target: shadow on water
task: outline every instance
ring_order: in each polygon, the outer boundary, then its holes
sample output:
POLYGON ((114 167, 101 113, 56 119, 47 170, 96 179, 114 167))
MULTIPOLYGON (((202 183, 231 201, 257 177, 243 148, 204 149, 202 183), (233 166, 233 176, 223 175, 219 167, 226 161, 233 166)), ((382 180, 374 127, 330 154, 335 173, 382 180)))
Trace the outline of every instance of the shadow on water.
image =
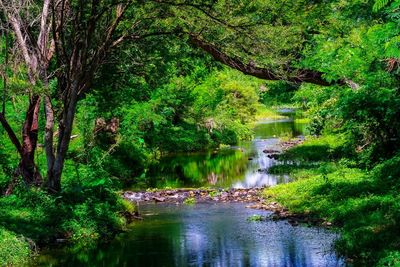
POLYGON ((322 229, 302 227, 293 227, 284 221, 275 222, 270 220, 258 222, 250 222, 245 219, 254 214, 268 216, 270 212, 246 209, 243 204, 220 203, 218 204, 198 204, 194 206, 185 206, 146 204, 140 208, 145 217, 145 221, 135 224, 129 233, 121 235, 108 246, 98 248, 93 251, 74 253, 62 252, 44 256, 36 262, 37 266, 47 266, 48 262, 52 262, 52 266, 344 266, 343 261, 335 256, 330 247, 337 236, 333 233, 322 229))

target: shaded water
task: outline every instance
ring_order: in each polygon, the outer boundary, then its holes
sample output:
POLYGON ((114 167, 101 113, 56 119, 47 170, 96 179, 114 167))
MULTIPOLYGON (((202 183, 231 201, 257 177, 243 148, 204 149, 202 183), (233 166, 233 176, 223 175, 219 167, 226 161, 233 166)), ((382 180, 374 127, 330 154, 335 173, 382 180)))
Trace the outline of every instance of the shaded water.
POLYGON ((244 204, 224 203, 217 204, 198 204, 194 206, 185 206, 147 204, 141 207, 141 212, 145 216, 145 220, 134 225, 129 233, 121 235, 108 246, 98 248, 93 251, 75 253, 63 251, 54 251, 48 256, 44 255, 37 261, 37 266, 88 266, 275 266, 344 266, 343 261, 335 256, 331 249, 331 245, 336 235, 324 229, 301 227, 293 227, 285 221, 276 222, 269 220, 258 222, 250 222, 246 220, 249 216, 256 214, 267 216, 269 212, 244 208, 244 204))
POLYGON ((296 137, 304 134, 306 130, 306 124, 302 123, 297 123, 290 119, 282 120, 267 120, 258 122, 254 130, 254 140, 247 142, 243 142, 239 146, 217 152, 184 154, 172 155, 162 158, 160 163, 150 169, 149 176, 153 178, 150 182, 150 186, 159 188, 166 187, 196 187, 205 186, 242 188, 259 187, 266 185, 275 185, 279 183, 285 183, 290 180, 288 176, 284 175, 273 175, 267 173, 268 168, 276 164, 276 160, 267 157, 263 150, 268 149, 279 150, 278 142, 280 137, 296 137))

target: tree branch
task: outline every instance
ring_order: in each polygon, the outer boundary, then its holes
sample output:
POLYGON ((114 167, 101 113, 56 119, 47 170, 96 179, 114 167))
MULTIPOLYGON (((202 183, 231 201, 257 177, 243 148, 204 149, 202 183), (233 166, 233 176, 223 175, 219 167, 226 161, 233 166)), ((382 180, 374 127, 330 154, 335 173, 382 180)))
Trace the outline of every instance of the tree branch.
POLYGON ((36 65, 32 62, 31 56, 29 53, 25 38, 21 30, 22 24, 21 26, 21 21, 17 19, 14 15, 8 14, 8 17, 11 25, 16 36, 16 38, 22 52, 25 62, 31 70, 34 66, 36 69, 36 65))
POLYGON ((163 4, 169 5, 177 7, 189 7, 199 11, 205 15, 206 16, 222 25, 232 29, 235 30, 242 28, 243 28, 243 25, 233 25, 223 20, 212 14, 204 8, 212 9, 211 8, 213 7, 210 5, 195 4, 188 2, 181 2, 177 3, 173 2, 156 0, 152 0, 158 3, 163 4))
POLYGON ((44 0, 42 11, 41 20, 40 30, 37 42, 37 45, 43 59, 47 59, 46 50, 47 50, 46 45, 47 45, 48 33, 47 21, 48 17, 49 11, 50 0, 44 0))
POLYGON ((210 54, 216 60, 230 67, 240 71, 245 74, 253 76, 261 79, 270 80, 285 80, 289 82, 297 83, 301 83, 305 82, 319 85, 324 86, 329 86, 335 84, 340 84, 342 85, 346 83, 341 80, 334 82, 329 82, 324 79, 322 72, 305 69, 297 69, 288 67, 284 70, 288 73, 296 73, 296 76, 292 77, 283 77, 274 71, 269 69, 258 67, 251 63, 247 64, 243 63, 240 59, 230 56, 222 52, 215 46, 202 40, 193 34, 189 34, 189 39, 192 44, 210 54))
POLYGON ((21 157, 22 157, 22 146, 17 137, 15 133, 6 119, 3 113, 0 113, 0 122, 7 133, 10 139, 16 148, 21 157))

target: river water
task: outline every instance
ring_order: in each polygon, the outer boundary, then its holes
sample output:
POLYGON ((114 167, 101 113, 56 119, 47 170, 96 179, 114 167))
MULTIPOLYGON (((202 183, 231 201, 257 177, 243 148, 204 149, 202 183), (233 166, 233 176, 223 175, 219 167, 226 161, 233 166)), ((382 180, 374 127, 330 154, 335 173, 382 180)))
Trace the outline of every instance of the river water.
MULTIPOLYGON (((338 237, 335 233, 321 228, 300 226, 294 227, 285 221, 274 221, 270 219, 256 222, 246 220, 253 215, 261 215, 267 219, 271 212, 249 209, 239 203, 200 203, 195 205, 149 204, 142 204, 138 207, 145 220, 133 224, 130 231, 120 235, 109 244, 101 245, 95 249, 68 250, 67 248, 44 252, 33 265, 38 266, 344 266, 344 261, 336 256, 332 249, 333 242, 338 237)), ((297 124, 292 120, 281 120, 279 121, 261 121, 255 128, 255 137, 253 141, 244 143, 237 147, 217 153, 176 155, 165 158, 152 173, 158 179, 153 180, 154 186, 205 186, 246 188, 256 186, 273 185, 289 182, 290 178, 286 175, 271 175, 267 173, 268 168, 278 162, 267 157, 263 150, 268 149, 279 150, 278 137, 296 137, 304 134, 305 124, 297 124)))
POLYGON ((306 130, 306 124, 302 123, 297 123, 291 119, 284 119, 280 120, 267 120, 258 122, 254 129, 254 139, 251 141, 243 142, 238 146, 223 150, 218 152, 212 151, 203 153, 183 154, 175 154, 162 158, 160 163, 150 168, 149 175, 151 178, 149 186, 154 188, 177 187, 199 187, 203 186, 212 187, 227 187, 242 188, 259 187, 267 185, 272 186, 281 183, 289 182, 290 178, 286 175, 276 175, 268 174, 268 168, 276 164, 276 160, 268 157, 263 151, 266 149, 271 150, 280 150, 278 143, 280 137, 286 137, 288 138, 302 136, 306 130))

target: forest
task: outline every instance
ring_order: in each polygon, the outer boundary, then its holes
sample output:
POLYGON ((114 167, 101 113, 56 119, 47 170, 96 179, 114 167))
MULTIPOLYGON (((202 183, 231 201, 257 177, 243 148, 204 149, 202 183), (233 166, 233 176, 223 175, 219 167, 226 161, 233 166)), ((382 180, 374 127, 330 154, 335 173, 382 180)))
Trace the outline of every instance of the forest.
POLYGON ((0 0, 0 266, 400 266, 400 0, 291 0, 0 0), (230 227, 243 227, 243 245, 230 227), (255 203, 259 209, 250 209, 236 202, 255 203), (280 224, 283 234, 269 233, 280 224), (288 236, 274 247, 267 245, 288 236), (259 238, 266 233, 273 242, 259 238), (323 251, 314 256, 313 248, 323 251))

